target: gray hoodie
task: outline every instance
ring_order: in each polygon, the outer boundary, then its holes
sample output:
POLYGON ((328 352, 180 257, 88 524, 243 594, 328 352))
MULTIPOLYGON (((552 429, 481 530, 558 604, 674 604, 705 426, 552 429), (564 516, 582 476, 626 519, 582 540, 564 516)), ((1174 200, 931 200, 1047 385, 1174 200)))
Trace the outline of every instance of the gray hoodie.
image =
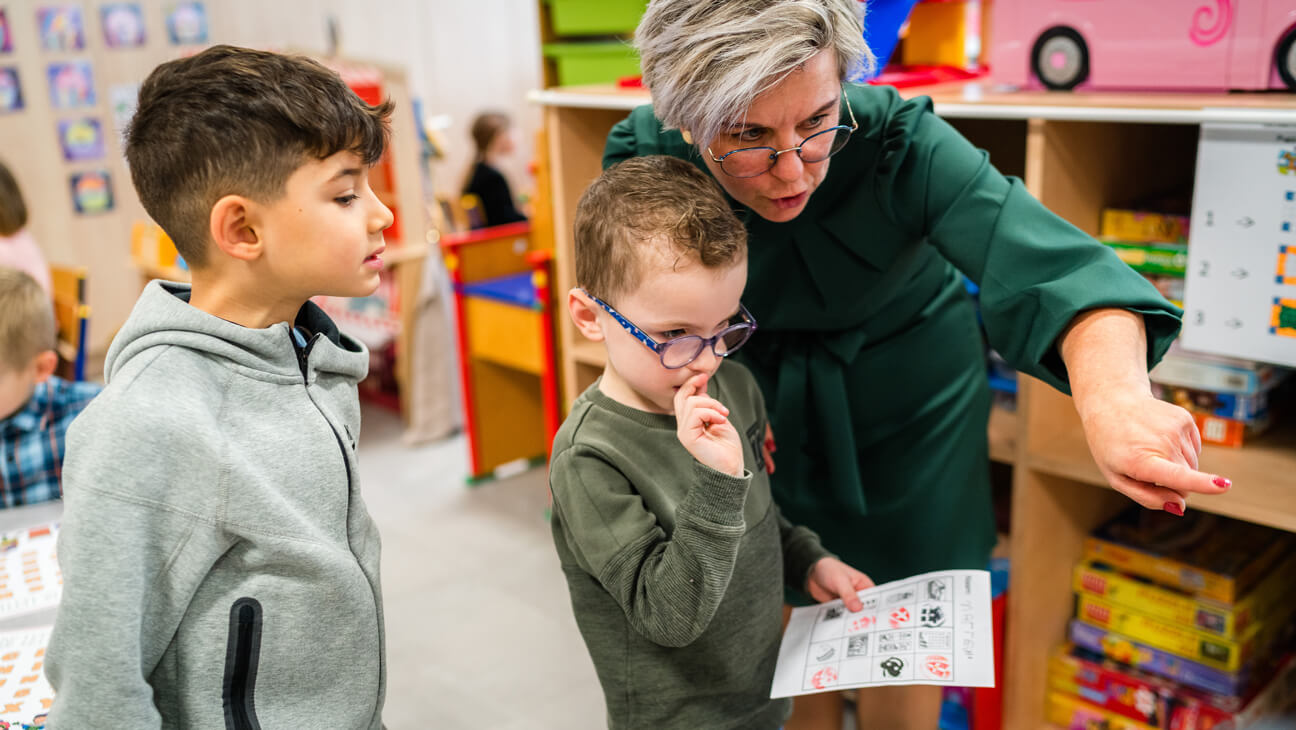
POLYGON ((69 428, 64 476, 65 510, 58 545, 64 590, 47 656, 46 673, 57 692, 48 726, 59 730, 114 726, 226 730, 297 728, 380 728, 385 686, 384 630, 379 577, 380 538, 360 496, 355 448, 360 422, 356 385, 367 371, 368 353, 308 302, 296 322, 313 334, 299 356, 286 322, 263 329, 247 329, 190 307, 185 285, 149 283, 107 355, 107 388, 69 428))

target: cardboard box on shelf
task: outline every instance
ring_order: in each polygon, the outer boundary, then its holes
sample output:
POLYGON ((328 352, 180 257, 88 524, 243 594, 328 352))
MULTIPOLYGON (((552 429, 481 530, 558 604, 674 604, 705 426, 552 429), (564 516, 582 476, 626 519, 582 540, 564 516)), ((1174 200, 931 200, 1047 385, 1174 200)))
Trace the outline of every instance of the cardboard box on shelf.
POLYGON ((1118 570, 1205 598, 1225 603, 1234 603, 1242 597, 1281 560, 1286 559, 1296 548, 1295 534, 1199 511, 1191 511, 1183 518, 1134 506, 1107 522, 1085 540, 1085 559, 1107 564, 1118 570))
POLYGON ((1049 686, 1052 690, 1077 697, 1105 710, 1163 730, 1233 730, 1246 727, 1264 717, 1286 708, 1296 696, 1296 657, 1288 656, 1273 670, 1274 678, 1251 697, 1226 696, 1193 689, 1173 681, 1102 658, 1072 644, 1063 644, 1051 658, 1049 668, 1049 686))
POLYGON ((1071 620, 1068 638, 1078 646, 1117 662, 1179 682, 1193 688, 1222 695, 1243 696, 1252 686, 1252 675, 1251 671, 1228 672, 1191 661, 1165 651, 1148 646, 1129 637, 1076 620, 1071 620))
POLYGON ((1253 624, 1261 624, 1271 616, 1290 614, 1289 594, 1296 583, 1296 555, 1292 555, 1272 571, 1251 591, 1238 602, 1231 604, 1200 598, 1113 570, 1101 563, 1083 562, 1076 566, 1073 575, 1073 586, 1076 591, 1118 604, 1163 620, 1227 638, 1238 638, 1253 624))
POLYGON ((1132 241, 1109 237, 1100 237, 1101 241, 1115 252, 1119 258, 1137 272, 1144 274, 1166 275, 1181 278, 1185 277, 1188 258, 1188 248, 1186 243, 1132 241))
POLYGON ((1146 211, 1108 208, 1103 210, 1100 225, 1100 236, 1126 240, 1132 242, 1152 242, 1187 243, 1189 236, 1190 220, 1189 216, 1146 211))
POLYGON ((1087 593, 1080 593, 1077 605, 1077 617, 1088 624, 1118 633, 1150 646, 1223 671, 1237 671, 1256 653, 1257 647, 1263 639, 1259 625, 1254 625, 1240 638, 1232 640, 1159 619, 1095 597, 1087 593))
POLYGON ((1193 352, 1185 350, 1176 340, 1159 364, 1150 371, 1150 380, 1157 384, 1244 395, 1252 395, 1274 386, 1289 376, 1292 371, 1286 368, 1251 361, 1193 352))

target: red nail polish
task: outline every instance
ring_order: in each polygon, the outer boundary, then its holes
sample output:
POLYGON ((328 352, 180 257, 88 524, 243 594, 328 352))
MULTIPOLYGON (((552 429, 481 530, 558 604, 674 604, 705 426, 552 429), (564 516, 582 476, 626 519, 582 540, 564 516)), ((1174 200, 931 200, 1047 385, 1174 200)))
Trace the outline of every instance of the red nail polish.
POLYGON ((1231 482, 1229 479, 1222 477, 1217 477, 1212 480, 1213 484, 1218 487, 1225 488, 1231 487, 1231 482))
POLYGON ((1177 516, 1182 516, 1185 514, 1183 510, 1177 502, 1166 502, 1164 505, 1164 510, 1177 516))

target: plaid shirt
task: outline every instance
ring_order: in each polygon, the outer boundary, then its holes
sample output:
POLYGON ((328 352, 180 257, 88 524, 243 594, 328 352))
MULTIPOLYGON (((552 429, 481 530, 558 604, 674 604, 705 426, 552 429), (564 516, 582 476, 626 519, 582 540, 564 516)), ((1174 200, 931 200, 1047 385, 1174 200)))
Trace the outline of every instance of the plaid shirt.
POLYGON ((23 408, 0 422, 0 475, 4 508, 53 500, 62 497, 61 476, 67 427, 101 389, 96 383, 70 382, 51 376, 47 381, 37 386, 32 397, 23 408))

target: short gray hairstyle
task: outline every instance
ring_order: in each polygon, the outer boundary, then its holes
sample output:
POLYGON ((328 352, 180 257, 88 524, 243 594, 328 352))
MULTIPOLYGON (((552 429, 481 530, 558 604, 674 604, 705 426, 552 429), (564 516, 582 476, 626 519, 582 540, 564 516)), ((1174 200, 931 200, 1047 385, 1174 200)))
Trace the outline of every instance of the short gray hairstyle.
POLYGON ((655 114, 667 129, 677 128, 690 131, 700 144, 707 144, 724 129, 740 122, 757 95, 775 85, 821 50, 835 53, 841 78, 856 73, 870 74, 877 62, 863 39, 863 3, 858 0, 651 0, 633 38, 640 56, 644 82, 652 94, 655 114))

